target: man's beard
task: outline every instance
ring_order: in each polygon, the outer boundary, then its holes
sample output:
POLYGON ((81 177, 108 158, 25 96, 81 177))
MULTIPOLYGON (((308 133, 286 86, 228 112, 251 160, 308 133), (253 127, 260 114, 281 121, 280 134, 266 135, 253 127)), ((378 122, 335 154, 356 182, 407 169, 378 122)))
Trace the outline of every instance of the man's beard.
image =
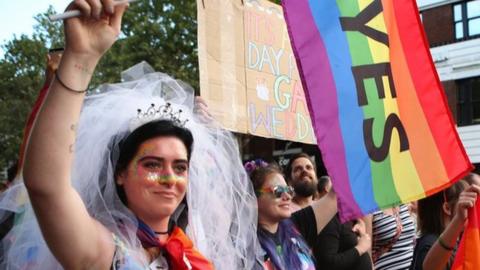
POLYGON ((308 197, 314 195, 317 189, 317 184, 314 182, 316 181, 300 181, 293 184, 294 192, 295 190, 295 195, 301 197, 308 197))

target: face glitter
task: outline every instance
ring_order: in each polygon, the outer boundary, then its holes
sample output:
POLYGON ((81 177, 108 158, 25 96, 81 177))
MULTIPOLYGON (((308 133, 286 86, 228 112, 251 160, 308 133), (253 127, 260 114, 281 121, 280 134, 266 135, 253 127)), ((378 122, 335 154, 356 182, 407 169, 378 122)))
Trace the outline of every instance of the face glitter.
POLYGON ((138 177, 141 175, 140 170, 139 162, 143 157, 147 156, 153 152, 154 152, 155 148, 155 145, 146 144, 141 148, 145 148, 143 149, 141 149, 141 153, 135 156, 132 162, 135 164, 132 168, 134 175, 138 177))
POLYGON ((185 177, 180 176, 176 175, 161 175, 157 173, 153 172, 149 172, 147 175, 147 179, 150 181, 155 182, 157 182, 161 184, 175 184, 178 182, 183 182, 186 180, 185 177))

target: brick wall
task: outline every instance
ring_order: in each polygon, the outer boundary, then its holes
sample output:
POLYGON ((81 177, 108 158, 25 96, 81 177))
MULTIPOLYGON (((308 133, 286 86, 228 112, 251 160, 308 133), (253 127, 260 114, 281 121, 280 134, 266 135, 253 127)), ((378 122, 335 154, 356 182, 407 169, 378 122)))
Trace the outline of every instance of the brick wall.
POLYGON ((422 12, 422 19, 424 27, 430 47, 433 47, 451 43, 455 41, 454 29, 453 18, 453 9, 451 4, 442 6, 426 10, 422 12))
POLYGON ((448 105, 451 111, 454 118, 455 122, 457 122, 457 97, 458 89, 457 85, 455 81, 451 80, 452 81, 446 81, 442 82, 445 92, 448 101, 448 105))

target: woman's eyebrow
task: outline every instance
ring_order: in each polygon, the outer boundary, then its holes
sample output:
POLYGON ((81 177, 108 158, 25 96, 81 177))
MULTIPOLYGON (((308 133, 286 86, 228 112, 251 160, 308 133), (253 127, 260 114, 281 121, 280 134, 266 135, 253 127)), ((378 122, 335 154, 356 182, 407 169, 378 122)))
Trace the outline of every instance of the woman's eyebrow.
POLYGON ((177 163, 175 164, 179 163, 183 163, 188 164, 189 163, 187 159, 178 159, 174 160, 174 163, 177 163))
POLYGON ((155 156, 147 155, 145 156, 144 156, 138 159, 138 161, 142 161, 150 159, 153 159, 157 161, 164 161, 164 158, 155 156))
MULTIPOLYGON (((163 161, 165 161, 165 158, 156 156, 148 155, 147 155, 138 159, 138 161, 142 161, 146 160, 151 159, 162 162, 163 161)), ((184 163, 188 164, 189 163, 187 159, 179 158, 181 159, 176 159, 172 162, 175 163, 184 163)))

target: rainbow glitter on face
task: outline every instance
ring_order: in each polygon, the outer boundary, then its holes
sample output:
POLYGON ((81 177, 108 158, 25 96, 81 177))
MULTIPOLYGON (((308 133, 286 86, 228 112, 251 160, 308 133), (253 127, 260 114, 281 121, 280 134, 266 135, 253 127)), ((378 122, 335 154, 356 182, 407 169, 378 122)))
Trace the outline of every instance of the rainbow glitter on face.
POLYGON ((153 172, 149 172, 147 176, 148 181, 157 182, 161 184, 175 184, 178 182, 185 182, 186 180, 186 178, 181 176, 175 175, 161 175, 158 173, 153 172))
POLYGON ((135 165, 132 169, 133 169, 133 173, 138 177, 143 173, 139 172, 141 171, 139 164, 139 161, 144 157, 154 152, 156 146, 154 144, 150 143, 144 145, 141 150, 141 154, 138 155, 134 157, 133 162, 135 165))

